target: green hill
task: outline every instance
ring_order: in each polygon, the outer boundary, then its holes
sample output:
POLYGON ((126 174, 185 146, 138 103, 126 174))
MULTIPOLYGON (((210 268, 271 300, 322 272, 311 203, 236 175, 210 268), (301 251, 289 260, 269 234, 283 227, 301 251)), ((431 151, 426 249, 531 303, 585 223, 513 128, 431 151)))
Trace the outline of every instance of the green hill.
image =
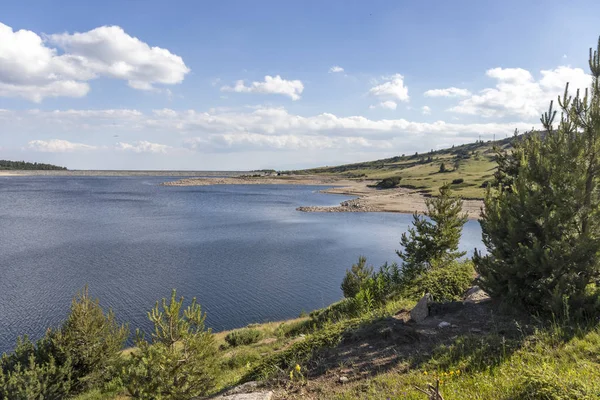
POLYGON ((295 174, 329 174, 354 179, 368 179, 379 180, 391 177, 401 177, 400 186, 420 189, 425 193, 437 193, 437 189, 445 183, 455 182, 452 187, 458 195, 464 198, 483 198, 486 182, 492 178, 496 165, 494 161, 494 147, 505 148, 510 148, 514 137, 510 137, 499 141, 477 142, 429 152, 404 155, 378 160, 328 167, 330 166, 289 172, 295 174), (446 172, 440 172, 442 163, 446 172))

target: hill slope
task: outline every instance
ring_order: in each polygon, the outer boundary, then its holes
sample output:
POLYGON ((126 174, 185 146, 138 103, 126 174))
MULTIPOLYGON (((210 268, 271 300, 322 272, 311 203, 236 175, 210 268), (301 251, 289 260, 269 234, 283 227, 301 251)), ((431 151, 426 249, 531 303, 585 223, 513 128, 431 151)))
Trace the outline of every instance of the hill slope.
POLYGON ((457 182, 452 185, 457 194, 464 198, 482 198, 484 194, 483 184, 491 178, 496 167, 494 160, 494 146, 505 149, 511 147, 514 137, 492 142, 478 142, 420 154, 406 155, 372 161, 329 167, 323 167, 290 172, 294 174, 336 175, 350 178, 379 180, 391 177, 401 177, 400 186, 420 189, 425 193, 437 193, 437 189, 445 183, 457 182), (444 164, 446 172, 441 172, 441 164, 444 164), (458 183, 460 179, 464 182, 458 183))

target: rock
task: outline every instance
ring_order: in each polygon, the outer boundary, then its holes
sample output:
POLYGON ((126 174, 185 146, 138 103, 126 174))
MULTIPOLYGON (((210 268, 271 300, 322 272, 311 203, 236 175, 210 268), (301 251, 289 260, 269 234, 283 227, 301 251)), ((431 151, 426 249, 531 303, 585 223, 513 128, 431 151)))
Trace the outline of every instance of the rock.
POLYGON ((438 324, 438 328, 442 328, 440 329, 446 328, 451 326, 451 324, 445 321, 443 321, 438 324))
POLYGON ((417 323, 421 323, 429 314, 429 304, 432 300, 432 296, 428 293, 422 297, 414 308, 410 312, 411 319, 417 323))
POLYGON ((466 292, 464 301, 463 302, 468 304, 469 303, 475 303, 475 304, 487 301, 491 299, 489 295, 478 286, 473 286, 466 292))
POLYGON ((342 384, 344 384, 348 382, 349 380, 349 378, 345 376, 340 376, 339 378, 339 382, 342 384))
POLYGON ((240 393, 229 395, 225 395, 212 398, 210 399, 219 400, 271 400, 273 396, 272 390, 267 392, 240 393))
MULTIPOLYGON (((253 381, 248 382, 230 389, 220 394, 211 396, 206 399, 214 400, 270 400, 273 395, 273 391, 258 391, 259 382, 253 381)), ((194 398, 199 400, 201 398, 194 398)))

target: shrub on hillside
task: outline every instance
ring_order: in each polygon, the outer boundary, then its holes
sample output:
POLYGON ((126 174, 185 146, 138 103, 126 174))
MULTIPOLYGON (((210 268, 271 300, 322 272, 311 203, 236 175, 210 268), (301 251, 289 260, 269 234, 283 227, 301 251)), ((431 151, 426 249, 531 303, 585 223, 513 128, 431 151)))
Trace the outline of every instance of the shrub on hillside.
POLYGON ((281 323, 277 328, 276 333, 277 337, 294 337, 303 334, 307 333, 314 328, 314 322, 310 319, 303 319, 305 320, 294 321, 281 323))
POLYGON ((182 312, 183 298, 177 301, 174 289, 169 303, 163 298, 161 310, 157 301, 155 308, 148 314, 155 327, 151 343, 145 340, 144 335, 138 330, 136 344, 139 350, 133 354, 125 372, 126 387, 132 397, 140 399, 163 399, 167 400, 184 399, 205 395, 214 387, 217 370, 217 350, 211 329, 205 330, 204 322, 206 317, 194 298, 190 306, 182 312))
POLYGON ((365 281, 373 276, 373 266, 366 266, 366 257, 360 256, 357 264, 352 265, 351 269, 347 270, 342 282, 341 287, 344 297, 349 298, 355 297, 360 290, 365 281))
POLYGON ((259 341, 262 337, 262 333, 260 330, 251 328, 244 328, 242 329, 235 330, 229 333, 225 336, 225 340, 230 346, 234 347, 242 345, 247 345, 255 343, 259 341))
POLYGON ((467 222, 467 215, 462 212, 462 200, 453 195, 450 186, 446 184, 439 189, 440 195, 435 198, 429 198, 425 200, 427 211, 424 216, 414 213, 412 227, 402 234, 400 243, 403 247, 403 251, 397 251, 398 256, 404 261, 402 268, 402 277, 403 285, 410 285, 412 281, 428 270, 432 269, 433 265, 442 265, 458 259, 467 253, 458 250, 463 225, 467 222))
POLYGON ((21 399, 44 398, 60 398, 92 388, 98 388, 113 379, 117 379, 120 359, 120 351, 128 335, 128 327, 118 325, 112 312, 104 313, 97 300, 90 299, 87 287, 72 301, 70 313, 62 327, 56 330, 48 330, 43 338, 34 345, 27 337, 18 340, 15 351, 10 354, 4 354, 0 360, 0 398, 21 399))
POLYGON ((435 301, 449 301, 460 300, 461 297, 472 284, 474 277, 474 269, 472 261, 454 261, 440 265, 435 265, 429 270, 420 276, 409 286, 405 287, 405 294, 410 297, 418 298, 425 293, 430 293, 435 301))
POLYGON ((401 177, 389 177, 384 179, 376 184, 376 187, 380 189, 387 189, 394 188, 398 186, 401 180, 401 177))
POLYGON ((464 180, 463 178, 457 178, 459 179, 454 179, 452 182, 452 184, 461 184, 465 181, 464 180))

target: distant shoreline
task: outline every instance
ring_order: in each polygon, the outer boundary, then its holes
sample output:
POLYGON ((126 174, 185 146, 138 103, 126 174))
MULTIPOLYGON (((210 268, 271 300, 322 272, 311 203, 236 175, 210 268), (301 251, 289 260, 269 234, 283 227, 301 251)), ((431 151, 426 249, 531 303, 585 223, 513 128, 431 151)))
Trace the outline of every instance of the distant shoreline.
POLYGON ((125 177, 130 176, 148 176, 171 177, 228 177, 244 175, 250 173, 247 171, 191 171, 183 170, 179 171, 161 170, 0 170, 0 176, 121 176, 125 177))
MULTIPOLYGON (((184 179, 161 183, 162 186, 195 186, 249 184, 254 185, 277 184, 325 186, 331 187, 320 191, 324 193, 355 196, 355 198, 330 207, 308 205, 296 208, 299 212, 367 212, 422 213, 426 211, 425 201, 426 197, 416 189, 398 188, 382 190, 368 186, 375 184, 376 180, 354 180, 332 176, 314 175, 256 176, 247 176, 253 172, 245 171, 135 171, 101 170, 30 170, 24 171, 0 170, 0 177, 17 176, 71 176, 126 177, 131 176, 164 177, 179 177, 184 179)), ((483 205, 483 200, 463 200, 463 209, 470 219, 478 219, 483 205)))
MULTIPOLYGON (((328 176, 292 175, 290 176, 240 177, 218 178, 192 178, 162 183, 163 186, 196 186, 250 184, 280 184, 330 186, 336 186, 320 191, 324 193, 349 195, 357 198, 343 202, 338 206, 325 207, 321 206, 306 206, 298 207, 297 211, 310 212, 369 212, 422 213, 426 212, 425 196, 417 190, 402 188, 398 188, 382 190, 371 187, 377 180, 353 180, 328 176)), ((483 205, 483 200, 463 200, 463 209, 470 219, 478 219, 483 205)))

